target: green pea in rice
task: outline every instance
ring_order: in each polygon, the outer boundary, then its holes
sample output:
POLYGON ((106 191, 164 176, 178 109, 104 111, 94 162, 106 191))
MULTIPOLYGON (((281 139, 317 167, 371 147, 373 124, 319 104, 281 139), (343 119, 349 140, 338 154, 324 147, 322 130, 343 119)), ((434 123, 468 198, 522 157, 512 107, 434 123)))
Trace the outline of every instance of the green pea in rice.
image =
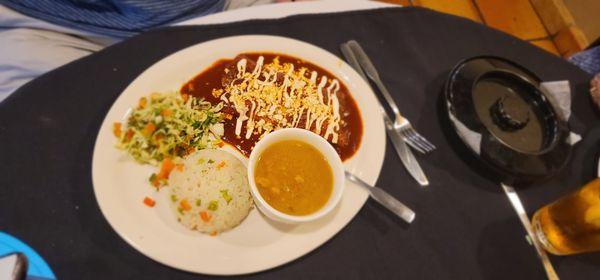
POLYGON ((180 223, 190 229, 205 233, 214 234, 226 231, 237 226, 246 218, 253 206, 253 201, 251 196, 246 173, 246 168, 242 162, 230 153, 224 151, 212 149, 205 149, 189 155, 183 160, 183 170, 174 169, 170 175, 169 180, 171 195, 171 206, 180 223))

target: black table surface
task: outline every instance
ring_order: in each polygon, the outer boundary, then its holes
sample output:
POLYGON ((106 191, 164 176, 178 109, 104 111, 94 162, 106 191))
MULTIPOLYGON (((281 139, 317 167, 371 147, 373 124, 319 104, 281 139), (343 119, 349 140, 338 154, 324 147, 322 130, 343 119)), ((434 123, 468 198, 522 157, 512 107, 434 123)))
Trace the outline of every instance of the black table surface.
MULTIPOLYGON (((497 55, 516 61, 538 74, 544 80, 570 80, 573 91, 573 114, 569 123, 575 132, 585 135, 599 119, 586 93, 590 76, 563 60, 516 38, 467 20, 419 8, 392 8, 388 9, 333 14, 305 15, 275 20, 257 20, 221 25, 177 27, 151 31, 54 70, 25 85, 0 105, 0 229, 27 242, 45 258, 60 279, 187 279, 212 277, 183 272, 157 263, 136 251, 116 234, 101 214, 94 196, 91 177, 91 160, 95 139, 103 117, 122 90, 145 69, 162 58, 185 47, 215 38, 244 34, 267 34, 285 36, 309 42, 340 56, 339 43, 353 38, 362 43, 381 73, 381 77, 394 95, 402 111, 423 134, 438 146, 438 150, 430 155, 417 157, 432 183, 428 188, 420 188, 406 172, 389 144, 378 184, 415 210, 418 218, 409 227, 372 201, 368 202, 354 219, 338 234, 318 249, 284 266, 244 277, 263 279, 544 279, 545 275, 533 249, 525 239, 525 233, 508 201, 495 181, 472 169, 472 163, 450 139, 447 126, 440 122, 441 88, 450 69, 460 60, 477 55, 497 55)), ((578 145, 567 168, 553 179, 519 191, 528 213, 591 180, 593 167, 585 164, 591 153, 578 145)), ((600 253, 567 257, 551 257, 561 279, 600 279, 600 253)))

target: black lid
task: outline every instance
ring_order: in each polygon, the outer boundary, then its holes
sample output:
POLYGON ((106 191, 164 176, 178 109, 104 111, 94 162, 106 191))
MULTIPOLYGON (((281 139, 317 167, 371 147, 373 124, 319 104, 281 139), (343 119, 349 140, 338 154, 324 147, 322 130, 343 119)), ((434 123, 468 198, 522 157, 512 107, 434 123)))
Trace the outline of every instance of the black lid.
POLYGON ((506 181, 527 182, 545 178, 554 175, 566 164, 572 147, 567 141, 569 134, 568 125, 555 110, 545 93, 539 89, 540 80, 537 76, 517 64, 498 57, 475 57, 459 63, 452 71, 446 83, 445 93, 447 113, 457 135, 473 154, 484 162, 506 181))

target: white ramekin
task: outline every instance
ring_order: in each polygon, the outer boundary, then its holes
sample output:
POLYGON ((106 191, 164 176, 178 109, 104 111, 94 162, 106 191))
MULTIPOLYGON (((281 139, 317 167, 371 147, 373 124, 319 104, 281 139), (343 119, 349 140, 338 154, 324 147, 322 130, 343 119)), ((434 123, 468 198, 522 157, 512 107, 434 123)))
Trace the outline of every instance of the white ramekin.
POLYGON ((295 128, 285 128, 270 133, 263 137, 254 147, 249 158, 248 167, 248 178, 252 196, 259 210, 268 217, 276 221, 287 223, 298 223, 312 221, 320 218, 331 212, 340 201, 345 186, 344 167, 340 157, 332 146, 323 138, 317 134, 307 130, 295 128), (286 214, 277 210, 271 206, 263 199, 256 186, 254 176, 254 168, 262 152, 269 146, 274 143, 285 140, 296 140, 301 141, 310 145, 317 149, 325 158, 331 167, 333 174, 333 188, 331 196, 325 205, 316 212, 308 215, 298 216, 286 214))

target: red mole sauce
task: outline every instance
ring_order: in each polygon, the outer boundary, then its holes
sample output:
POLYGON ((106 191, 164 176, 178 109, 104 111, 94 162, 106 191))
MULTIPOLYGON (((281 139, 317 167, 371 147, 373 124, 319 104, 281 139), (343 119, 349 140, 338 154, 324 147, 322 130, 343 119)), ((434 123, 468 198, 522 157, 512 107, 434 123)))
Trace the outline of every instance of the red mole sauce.
MULTIPOLYGON (((321 67, 301 59, 282 54, 270 53, 243 53, 232 59, 221 59, 182 86, 181 92, 203 99, 215 105, 223 101, 212 95, 213 89, 223 89, 225 85, 237 71, 236 64, 240 59, 245 58, 248 62, 248 69, 253 69, 258 56, 263 56, 265 64, 272 62, 274 58, 278 57, 281 64, 292 63, 296 69, 305 67, 310 71, 317 71, 319 78, 323 75, 331 78, 335 76, 321 67), (225 71, 226 67, 229 71, 226 75, 225 71)), ((337 96, 339 102, 340 124, 338 134, 338 142, 332 144, 343 161, 353 156, 360 146, 363 130, 360 113, 356 103, 350 94, 346 86, 338 79, 340 86, 337 96)), ((260 134, 253 134, 249 139, 235 135, 236 119, 239 115, 231 103, 224 105, 222 112, 234 117, 230 119, 224 119, 224 133, 222 140, 238 149, 244 156, 249 156, 255 144, 260 139, 260 134)), ((306 122, 305 118, 300 120, 298 127, 304 127, 306 122)), ((241 129, 245 131, 245 126, 241 129)))

